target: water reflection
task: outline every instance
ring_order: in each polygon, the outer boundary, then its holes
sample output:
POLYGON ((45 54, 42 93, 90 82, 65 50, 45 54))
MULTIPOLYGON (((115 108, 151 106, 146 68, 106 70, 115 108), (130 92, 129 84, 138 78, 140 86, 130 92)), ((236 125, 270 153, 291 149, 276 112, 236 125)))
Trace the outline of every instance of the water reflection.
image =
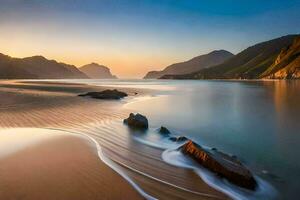
POLYGON ((175 83, 171 81, 171 85, 177 88, 171 92, 166 92, 164 96, 137 102, 128 105, 130 108, 142 113, 149 117, 152 128, 163 125, 178 131, 201 144, 205 144, 236 155, 249 165, 256 173, 261 175, 277 187, 281 194, 280 199, 289 199, 295 197, 298 185, 300 162, 295 156, 300 151, 300 136, 299 132, 300 124, 300 81, 253 81, 247 82, 197 81, 177 82, 175 83), (273 177, 279 177, 276 181, 273 177))

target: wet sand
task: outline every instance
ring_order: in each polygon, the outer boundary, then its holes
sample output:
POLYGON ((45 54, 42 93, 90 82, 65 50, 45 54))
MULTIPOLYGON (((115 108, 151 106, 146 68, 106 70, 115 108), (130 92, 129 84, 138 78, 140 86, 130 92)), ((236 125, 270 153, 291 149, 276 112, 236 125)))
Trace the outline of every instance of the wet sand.
MULTIPOLYGON (((162 161, 161 156, 162 151, 139 143, 125 135, 117 134, 114 125, 115 121, 120 121, 126 117, 131 112, 136 112, 123 107, 125 101, 106 101, 88 98, 77 97, 77 94, 90 91, 100 90, 104 88, 77 84, 28 82, 16 83, 11 81, 0 83, 0 127, 5 128, 33 127, 38 128, 56 128, 86 134, 93 138, 100 144, 103 149, 104 154, 118 165, 119 169, 123 170, 135 183, 147 193, 156 198, 161 199, 228 199, 228 197, 212 188, 202 181, 193 171, 171 166, 162 161)), ((140 96, 152 92, 149 90, 133 89, 124 88, 120 89, 129 93, 129 100, 137 91, 140 96)), ((87 190, 93 190, 93 185, 96 180, 87 179, 83 187, 87 190)), ((93 196, 81 196, 81 199, 93 199, 93 196)), ((101 173, 101 170, 96 170, 90 173, 101 173)), ((107 183, 113 185, 115 181, 112 180, 107 183)), ((108 195, 106 199, 114 199, 108 195)), ((82 195, 89 195, 83 192, 82 195)), ((127 183, 127 187, 132 187, 127 183)), ((107 195, 113 192, 109 191, 107 195)), ((75 184, 73 181, 70 185, 75 184)), ((99 158, 97 162, 101 162, 99 158)), ((47 190, 46 186, 43 190, 47 190)), ((102 190, 106 193, 107 190, 102 190)), ((36 152, 32 150, 31 153, 36 152)))
MULTIPOLYGON (((91 199, 143 199, 141 195, 119 175, 100 160, 97 155, 97 150, 94 143, 82 137, 63 134, 57 136, 57 131, 50 130, 50 134, 54 135, 46 138, 41 138, 26 147, 0 159, 0 199, 12 200, 17 199, 30 200, 35 199, 54 200, 52 199, 63 200, 70 199, 74 200, 91 199)), ((22 129, 13 129, 8 133, 1 131, 0 141, 3 134, 11 134, 15 130, 19 133, 22 129)), ((29 129, 26 140, 30 143, 33 138, 29 129)), ((47 130, 40 129, 40 134, 47 134, 47 130)), ((15 134, 15 139, 20 140, 25 139, 15 134)))

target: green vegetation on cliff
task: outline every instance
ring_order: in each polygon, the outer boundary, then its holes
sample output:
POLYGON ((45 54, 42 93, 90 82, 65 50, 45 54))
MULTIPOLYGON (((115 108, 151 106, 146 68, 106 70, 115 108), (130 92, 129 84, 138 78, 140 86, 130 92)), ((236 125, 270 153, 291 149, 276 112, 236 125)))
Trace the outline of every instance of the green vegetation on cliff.
POLYGON ((281 79, 299 78, 299 57, 300 35, 288 35, 265 42, 260 43, 250 47, 222 63, 218 65, 200 70, 194 73, 179 75, 166 75, 160 78, 165 79, 249 79, 272 78, 283 78, 281 79))
POLYGON ((165 68, 164 70, 160 71, 152 71, 148 72, 144 78, 147 79, 152 79, 159 78, 165 75, 177 75, 190 73, 199 71, 200 70, 206 68, 222 63, 233 56, 233 54, 225 50, 216 50, 204 55, 201 55, 193 58, 187 61, 173 64, 165 68))

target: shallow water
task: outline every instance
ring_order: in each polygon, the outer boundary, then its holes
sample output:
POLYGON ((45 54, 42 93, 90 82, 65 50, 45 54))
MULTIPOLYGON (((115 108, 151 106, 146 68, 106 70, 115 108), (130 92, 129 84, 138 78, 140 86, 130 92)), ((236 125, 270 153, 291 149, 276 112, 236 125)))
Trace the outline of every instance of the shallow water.
MULTIPOLYGON (((148 88, 157 90, 157 96, 145 98, 128 104, 125 106, 147 116, 153 129, 163 125, 180 135, 185 135, 200 144, 215 147, 222 151, 235 155, 247 165, 257 175, 272 185, 277 191, 276 199, 296 199, 298 195, 300 172, 300 162, 298 155, 300 148, 300 81, 200 81, 134 80, 108 80, 104 81, 92 80, 82 80, 76 82, 83 82, 91 84, 119 87, 125 87, 148 88)), ((156 137, 147 135, 142 138, 145 144, 154 144, 161 141, 161 137, 156 137)))
MULTIPOLYGON (((59 129, 49 128, 9 128, 5 129, 0 129, 0 158, 3 159, 8 156, 25 149, 36 144, 38 144, 43 141, 47 141, 48 142, 52 139, 56 139, 60 137, 72 135, 75 137, 81 137, 81 139, 85 139, 89 140, 94 143, 97 149, 98 155, 102 162, 104 163, 116 172, 126 180, 135 189, 145 198, 143 199, 151 200, 155 200, 157 199, 151 196, 146 193, 129 178, 117 165, 104 155, 100 146, 95 139, 86 134, 77 132, 63 130, 59 129)), ((45 155, 47 156, 47 152, 45 155)))

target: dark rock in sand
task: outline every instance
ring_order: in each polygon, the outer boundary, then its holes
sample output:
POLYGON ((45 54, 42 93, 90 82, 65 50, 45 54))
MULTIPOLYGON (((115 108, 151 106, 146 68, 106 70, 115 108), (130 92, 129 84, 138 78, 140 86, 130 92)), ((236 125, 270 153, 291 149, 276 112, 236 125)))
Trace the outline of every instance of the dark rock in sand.
POLYGON ((187 140, 189 139, 184 136, 179 136, 177 137, 172 137, 168 138, 172 141, 177 142, 182 142, 187 140))
POLYGON ((148 129, 148 121, 146 117, 138 113, 136 115, 132 113, 130 113, 129 117, 123 121, 125 125, 126 123, 130 128, 139 129, 144 129, 142 130, 148 129))
POLYGON ((216 150, 212 151, 205 150, 199 145, 190 140, 180 148, 183 153, 189 156, 195 160, 204 167, 215 173, 221 177, 225 178, 230 182, 238 186, 251 190, 255 190, 257 186, 257 183, 252 174, 246 167, 242 165, 242 163, 228 155, 224 153, 220 152, 216 150))
POLYGON ((98 99, 113 99, 118 100, 127 96, 129 96, 124 92, 119 91, 115 89, 113 90, 106 90, 99 92, 89 92, 84 94, 80 94, 77 96, 87 96, 98 99))
POLYGON ((161 127, 159 130, 159 134, 160 133, 164 135, 169 135, 170 133, 170 132, 166 127, 162 126, 161 127))

